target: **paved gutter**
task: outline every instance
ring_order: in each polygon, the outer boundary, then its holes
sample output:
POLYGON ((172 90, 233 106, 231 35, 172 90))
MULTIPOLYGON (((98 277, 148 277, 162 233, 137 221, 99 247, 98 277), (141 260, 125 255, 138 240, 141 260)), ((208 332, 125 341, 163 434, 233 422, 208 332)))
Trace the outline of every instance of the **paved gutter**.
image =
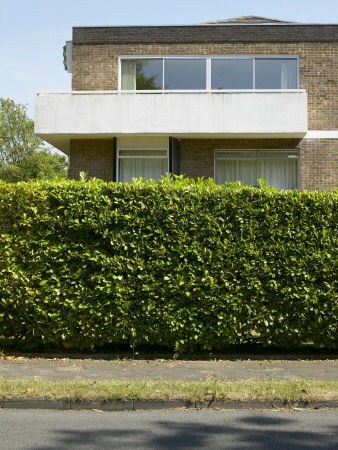
POLYGON ((280 399, 270 400, 259 399, 255 400, 226 400, 222 401, 214 400, 193 402, 188 400, 110 400, 99 399, 91 400, 67 399, 43 399, 21 398, 0 398, 0 408, 5 409, 42 409, 65 410, 87 410, 110 411, 133 411, 142 410, 165 409, 190 408, 195 409, 278 409, 329 409, 338 408, 338 400, 316 400, 312 401, 304 400, 293 401, 280 399))

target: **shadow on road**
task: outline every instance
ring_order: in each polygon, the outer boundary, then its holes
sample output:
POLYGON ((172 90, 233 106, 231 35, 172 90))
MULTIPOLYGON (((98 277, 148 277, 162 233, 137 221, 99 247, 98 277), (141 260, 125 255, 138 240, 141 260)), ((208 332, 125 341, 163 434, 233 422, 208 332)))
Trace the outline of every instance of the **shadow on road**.
POLYGON ((303 450, 316 449, 337 450, 337 440, 338 426, 312 427, 302 423, 302 417, 306 412, 295 413, 292 419, 279 416, 272 417, 258 411, 257 415, 253 412, 237 417, 224 410, 217 415, 213 424, 208 424, 204 419, 208 416, 182 416, 182 420, 153 420, 143 416, 141 422, 137 422, 139 413, 134 415, 135 422, 128 417, 129 428, 126 423, 119 430, 115 420, 116 416, 110 416, 111 428, 104 422, 105 427, 100 429, 59 429, 53 431, 53 440, 48 447, 34 447, 34 450, 44 450, 69 448, 76 449, 135 449, 139 448, 150 449, 200 448, 221 449, 268 449, 279 450, 292 449, 303 450))

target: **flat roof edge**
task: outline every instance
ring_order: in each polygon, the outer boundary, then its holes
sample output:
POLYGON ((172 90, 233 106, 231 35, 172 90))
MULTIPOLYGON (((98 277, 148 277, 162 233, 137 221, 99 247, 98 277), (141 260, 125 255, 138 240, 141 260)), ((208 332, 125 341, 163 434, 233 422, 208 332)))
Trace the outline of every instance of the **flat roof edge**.
POLYGON ((262 26, 264 27, 269 26, 277 27, 286 26, 288 27, 293 26, 338 26, 338 23, 300 23, 295 22, 291 23, 229 23, 209 24, 205 23, 201 24, 162 24, 126 25, 92 25, 74 26, 71 28, 136 28, 141 28, 164 27, 234 27, 232 26, 239 27, 243 26, 246 27, 255 26, 253 27, 262 26))

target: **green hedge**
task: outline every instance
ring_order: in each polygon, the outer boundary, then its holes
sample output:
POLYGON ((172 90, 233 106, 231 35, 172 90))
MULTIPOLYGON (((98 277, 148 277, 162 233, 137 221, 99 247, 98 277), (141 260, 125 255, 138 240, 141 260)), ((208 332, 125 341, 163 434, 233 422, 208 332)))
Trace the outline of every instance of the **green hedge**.
POLYGON ((310 341, 316 346, 336 347, 337 342, 338 294, 338 193, 283 191, 266 188, 239 187, 234 184, 218 186, 211 181, 197 181, 167 178, 158 183, 105 183, 98 180, 10 184, 0 183, 0 335, 17 339, 24 338, 28 346, 43 343, 84 349, 109 343, 156 344, 180 351, 203 349, 221 349, 231 344, 249 342, 252 337, 264 345, 291 347, 310 341))

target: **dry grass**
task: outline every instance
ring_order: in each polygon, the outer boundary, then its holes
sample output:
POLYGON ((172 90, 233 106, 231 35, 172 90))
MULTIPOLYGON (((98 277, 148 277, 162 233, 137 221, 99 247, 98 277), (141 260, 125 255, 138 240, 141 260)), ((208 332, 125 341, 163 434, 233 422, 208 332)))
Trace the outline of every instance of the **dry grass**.
POLYGON ((175 399, 183 399, 192 401, 214 399, 222 400, 228 399, 237 400, 260 399, 282 399, 297 400, 301 399, 312 400, 321 399, 326 400, 338 398, 338 381, 315 381, 293 380, 286 381, 247 379, 249 380, 220 381, 216 378, 208 382, 150 381, 135 381, 107 380, 101 381, 85 380, 61 381, 48 381, 43 379, 15 380, 0 378, 0 397, 15 398, 43 398, 102 399, 158 399, 162 400, 175 399))

